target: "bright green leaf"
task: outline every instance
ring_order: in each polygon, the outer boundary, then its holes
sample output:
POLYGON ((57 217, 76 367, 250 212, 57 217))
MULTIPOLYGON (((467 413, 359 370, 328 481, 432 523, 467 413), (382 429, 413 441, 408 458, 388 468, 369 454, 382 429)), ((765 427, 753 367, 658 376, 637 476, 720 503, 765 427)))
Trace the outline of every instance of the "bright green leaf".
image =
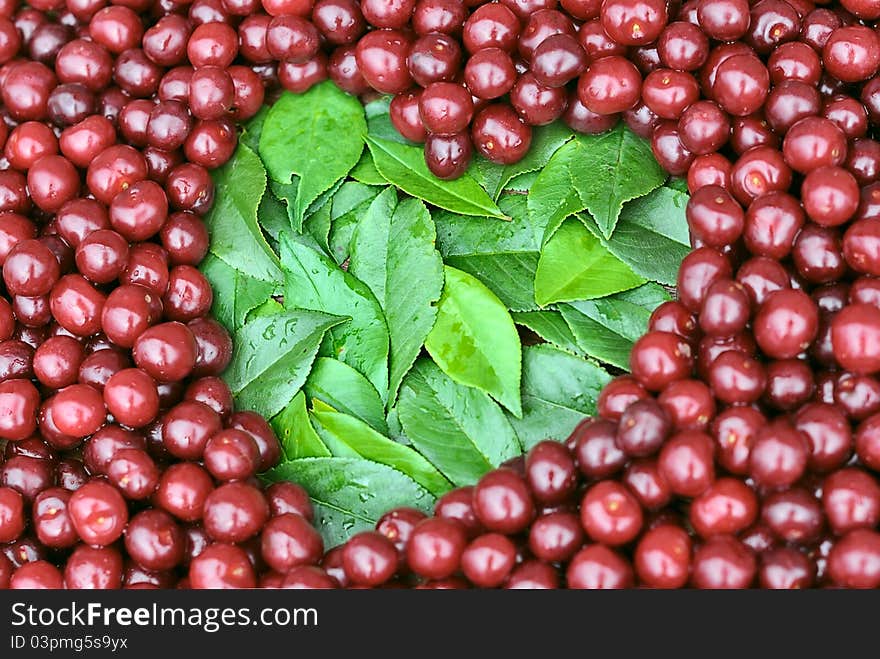
POLYGON ((332 225, 329 237, 330 254, 336 263, 341 265, 349 259, 351 251, 351 241, 356 228, 362 217, 366 214, 373 200, 384 189, 374 186, 367 186, 359 183, 349 182, 343 188, 340 193, 350 189, 349 185, 360 186, 360 189, 351 190, 351 194, 340 194, 339 199, 334 199, 332 215, 332 225))
POLYGON ((319 399, 314 399, 312 402, 313 409, 309 411, 309 417, 311 424, 323 443, 328 449, 333 457, 352 458, 361 458, 360 454, 346 443, 340 439, 337 435, 324 428, 319 419, 315 414, 315 409, 319 412, 335 412, 336 410, 319 399))
POLYGON ((523 194, 527 194, 534 184, 540 174, 540 170, 531 172, 527 172, 519 175, 510 180, 504 187, 503 192, 511 192, 523 194))
POLYGON ((306 406, 305 394, 301 390, 284 409, 271 419, 271 424, 280 441, 287 460, 292 460, 305 457, 328 457, 332 455, 315 431, 311 424, 306 406))
POLYGON ((303 224, 303 232, 312 237, 323 252, 329 255, 330 251, 329 242, 329 237, 332 226, 331 213, 331 204, 328 203, 316 212, 310 215, 305 220, 303 224))
POLYGON ((596 298, 633 288, 645 283, 645 279, 635 274, 629 266, 613 255, 576 219, 568 219, 544 246, 537 267, 535 282, 535 294, 537 303, 542 306, 556 302, 596 298))
POLYGON ((291 228, 286 205, 272 192, 270 184, 269 189, 264 193, 257 210, 257 216, 259 224, 265 234, 270 245, 276 250, 282 233, 289 232, 291 228))
POLYGON ((434 327, 425 341, 425 347, 439 367, 453 379, 465 385, 476 387, 489 394, 518 416, 521 411, 520 393, 521 359, 520 340, 512 320, 505 307, 487 287, 471 275, 446 265, 445 270, 445 284, 438 308, 438 314, 434 327))
POLYGON ((259 146, 259 142, 265 120, 270 108, 268 105, 263 105, 257 113, 245 124, 239 139, 240 143, 244 144, 254 152, 258 152, 259 146))
POLYGON ((390 102, 392 98, 390 95, 386 95, 367 103, 364 108, 370 137, 379 138, 409 145, 415 144, 402 136, 393 125, 390 118, 390 102))
POLYGON ((686 178, 678 177, 672 177, 667 181, 666 186, 674 190, 685 194, 689 194, 688 184, 686 178))
POLYGON ((521 448, 512 427, 501 408, 484 393, 476 389, 457 384, 428 359, 421 359, 413 368, 403 382, 398 407, 399 418, 407 437, 412 441, 414 447, 424 455, 457 486, 473 484, 487 471, 520 454, 521 448))
POLYGON ((407 446, 398 443, 384 436, 359 419, 336 411, 316 410, 312 413, 324 429, 366 459, 390 466, 405 474, 424 487, 433 494, 438 496, 451 489, 451 485, 439 471, 418 452, 407 446))
POLYGON ((375 166, 372 156, 369 150, 364 150, 359 161, 352 170, 349 175, 353 179, 364 184, 371 185, 386 185, 387 181, 378 171, 375 166))
POLYGON ((467 175, 451 181, 443 181, 437 178, 428 170, 421 147, 411 146, 371 136, 366 139, 376 167, 383 177, 407 193, 433 205, 464 215, 486 216, 505 219, 504 215, 493 201, 474 179, 467 175))

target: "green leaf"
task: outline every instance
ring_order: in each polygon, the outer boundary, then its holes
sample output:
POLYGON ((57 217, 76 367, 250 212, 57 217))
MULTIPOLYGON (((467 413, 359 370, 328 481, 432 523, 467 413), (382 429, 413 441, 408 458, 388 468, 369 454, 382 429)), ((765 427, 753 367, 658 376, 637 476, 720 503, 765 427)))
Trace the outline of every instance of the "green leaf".
POLYGON ((525 199, 521 196, 503 196, 500 203, 501 209, 511 217, 511 222, 504 223, 457 215, 442 211, 435 214, 438 236, 438 246, 447 264, 469 273, 478 278, 511 310, 520 311, 536 309, 534 282, 540 252, 525 209, 525 199))
POLYGON ((521 449, 513 429, 501 408, 484 393, 476 389, 458 384, 448 377, 431 360, 423 359, 418 361, 403 382, 398 407, 400 422, 415 448, 424 455, 457 486, 473 484, 487 471, 520 454, 521 449))
POLYGON ((266 119, 260 139, 260 154, 272 179, 280 183, 290 183, 294 173, 300 177, 296 198, 293 202, 293 227, 299 231, 309 206, 335 184, 346 176, 360 158, 367 129, 363 108, 357 99, 345 93, 328 81, 313 87, 304 94, 284 93, 273 105, 266 119))
POLYGON ((596 402, 603 386, 611 379, 610 375, 597 365, 546 344, 525 347, 523 353, 523 383, 522 388, 523 414, 521 419, 511 418, 511 422, 525 451, 544 439, 555 439, 561 441, 567 438, 578 423, 596 412, 596 402))
POLYGON ((576 219, 567 219, 544 246, 537 267, 535 279, 535 297, 538 304, 542 306, 556 302, 596 298, 633 288, 645 283, 645 279, 635 274, 630 267, 613 255, 576 219))
POLYGON ((689 194, 688 184, 686 178, 676 177, 672 177, 667 181, 666 186, 674 190, 685 194, 689 194))
POLYGON ((327 257, 308 247, 288 239, 284 236, 281 243, 282 262, 285 273, 285 307, 309 309, 349 317, 350 321, 333 328, 329 334, 329 355, 344 362, 357 370, 369 380, 384 399, 388 385, 388 372, 389 338, 386 323, 380 306, 367 286, 340 268, 327 257))
POLYGON ((287 405, 305 381, 325 333, 331 328, 342 322, 343 318, 313 311, 296 310, 275 315, 257 317, 245 324, 234 336, 234 348, 231 362, 224 376, 240 408, 253 410, 267 417, 273 416, 287 405))
POLYGON ((406 199, 398 204, 396 190, 389 188, 374 200, 358 225, 353 238, 349 271, 371 288, 384 311, 390 337, 390 371, 388 400, 393 401, 401 381, 415 360, 433 326, 438 312, 435 304, 440 298, 443 287, 443 261, 434 246, 436 238, 433 220, 422 202, 415 199, 406 199))
POLYGON ((322 535, 327 548, 341 544, 357 532, 373 529, 377 521, 386 511, 396 507, 414 507, 428 513, 433 508, 434 496, 406 475, 390 467, 361 459, 323 457, 293 460, 282 464, 262 476, 269 482, 291 481, 300 484, 307 490, 315 505, 316 527, 322 535))
POLYGON ((270 108, 270 105, 263 105, 257 113, 246 123, 242 132, 239 138, 239 142, 245 145, 253 151, 258 152, 259 146, 259 142, 265 120, 270 108))
POLYGON ((536 171, 528 172, 519 175, 510 180, 503 190, 503 192, 512 192, 526 194, 532 187, 540 174, 540 170, 536 171))
POLYGON ((266 187, 266 174, 260 159, 247 146, 239 145, 232 159, 213 173, 216 201, 211 210, 205 217, 205 223, 211 238, 211 252, 232 268, 253 278, 274 284, 281 278, 278 258, 268 245, 257 223, 257 209, 266 187))
POLYGON ((556 151, 539 176, 529 194, 529 212, 548 228, 547 239, 567 216, 587 209, 595 219, 603 236, 610 237, 615 227, 623 203, 647 193, 663 184, 666 176, 654 158, 649 143, 632 132, 621 123, 613 129, 598 135, 579 135, 556 151))
POLYGON ((576 339, 570 328, 559 311, 548 310, 515 313, 511 314, 516 324, 526 327, 546 341, 572 354, 581 356, 585 354, 578 344, 576 339))
POLYGON ((365 104, 365 112, 367 120, 368 130, 370 136, 409 145, 414 145, 415 143, 408 140, 401 135, 392 124, 390 117, 390 103, 393 97, 388 94, 365 104))
POLYGON ((281 234, 290 231, 290 222, 285 203, 278 199, 272 190, 272 185, 270 185, 268 190, 264 193, 257 210, 257 216, 259 224, 267 236, 271 244, 277 248, 281 234))
POLYGON ((396 406, 389 409, 386 419, 388 430, 387 436, 397 442, 406 445, 412 445, 412 441, 406 436, 399 419, 399 412, 396 406))
POLYGON ((359 419, 336 411, 316 409, 313 414, 325 430, 355 451, 363 458, 392 467, 405 474, 433 494, 438 496, 451 489, 451 485, 439 471, 419 453, 411 448, 387 438, 359 419))
POLYGON ((387 181, 378 171, 375 166, 372 156, 369 150, 364 150, 360 159, 348 176, 360 182, 369 185, 386 185, 387 181))
MULTIPOLYGON (((357 183, 350 182, 345 185, 358 185, 370 194, 363 193, 362 197, 353 193, 349 195, 341 195, 339 201, 334 200, 332 217, 332 225, 329 237, 329 253, 336 263, 342 266, 350 257, 352 237, 361 218, 365 215, 373 199, 383 190, 374 186, 367 186, 357 183), (360 203, 355 206, 354 202, 360 198, 360 203)), ((340 191, 349 189, 345 187, 340 191)))
POLYGON ((633 290, 596 300, 582 301, 560 305, 560 310, 582 350, 593 357, 628 371, 629 356, 633 343, 645 333, 651 312, 660 304, 670 299, 662 287, 650 283, 633 290))
POLYGON ((634 272, 647 279, 671 286, 676 284, 678 270, 682 260, 691 251, 685 210, 689 197, 668 187, 662 187, 645 196, 624 204, 617 227, 611 238, 606 240, 601 234, 594 220, 587 214, 579 215, 581 220, 609 251, 632 268, 634 272))
POLYGON ((423 149, 371 136, 366 139, 376 167, 383 177, 402 190, 433 205, 464 215, 487 216, 502 219, 506 219, 498 207, 476 181, 467 175, 451 181, 442 181, 434 176, 428 169, 424 161, 423 149))
POLYGON ((354 368, 340 361, 320 356, 315 362, 303 388, 310 399, 319 399, 335 409, 360 419, 381 433, 387 433, 383 402, 374 386, 354 368))
POLYGON ((314 399, 312 402, 313 409, 309 413, 310 422, 324 444, 334 457, 353 458, 361 458, 360 454, 333 433, 324 428, 319 419, 315 415, 314 410, 333 412, 335 411, 332 407, 324 403, 319 399, 314 399))
POLYGON ((453 379, 463 384, 481 389, 493 397, 518 416, 522 412, 519 392, 521 371, 521 349, 519 337, 512 320, 505 307, 491 291, 477 279, 461 270, 445 266, 445 284, 439 304, 436 322, 425 342, 426 349, 440 368, 453 379))
POLYGON ((549 125, 533 128, 531 145, 525 157, 517 163, 510 165, 499 165, 481 157, 476 158, 472 169, 476 169, 475 177, 483 186, 492 198, 497 200, 509 182, 519 175, 539 170, 545 166, 552 156, 561 146, 574 137, 574 132, 560 120, 549 125))
POLYGON ((360 207, 370 203, 376 196, 382 192, 383 188, 375 186, 367 185, 353 181, 348 181, 342 185, 332 199, 332 204, 331 219, 334 221, 346 214, 360 207))
POLYGON ((249 312, 268 300, 274 291, 276 285, 249 276, 231 267, 223 260, 209 253, 202 262, 200 268, 213 287, 213 301, 212 312, 215 318, 229 330, 233 332, 243 325, 249 312))
POLYGON ((312 237, 324 253, 329 255, 330 251, 329 242, 329 237, 332 226, 331 213, 331 204, 328 203, 316 212, 308 216, 303 223, 303 231, 312 237))
POLYGON ((305 395, 301 390, 284 409, 271 419, 271 424, 280 441, 287 460, 291 460, 307 457, 329 457, 331 454, 311 425, 306 405, 305 395))
POLYGON ((282 313, 284 309, 282 304, 277 301, 273 298, 270 298, 250 311, 247 315, 245 322, 249 322, 252 318, 270 316, 282 313))

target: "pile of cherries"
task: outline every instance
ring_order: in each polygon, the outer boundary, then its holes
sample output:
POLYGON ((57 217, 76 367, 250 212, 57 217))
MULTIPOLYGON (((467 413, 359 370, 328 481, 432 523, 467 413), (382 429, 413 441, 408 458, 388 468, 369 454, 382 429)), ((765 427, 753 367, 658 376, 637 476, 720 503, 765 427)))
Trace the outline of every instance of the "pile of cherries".
POLYGON ((880 7, 871 0, 849 0, 818 7, 810 0, 572 0, 101 0, 0 0, 0 443, 0 587, 508 587, 880 587, 880 273, 880 144, 871 137, 880 117, 880 7), (232 355, 230 335, 210 316, 212 288, 196 267, 208 250, 203 216, 214 202, 210 170, 229 160, 236 146, 236 123, 251 117, 280 88, 301 92, 327 76, 351 94, 392 93, 391 119, 404 136, 425 143, 426 162, 439 177, 454 178, 466 168, 473 148, 498 163, 516 162, 530 149, 531 127, 561 118, 578 131, 599 133, 622 121, 651 141, 657 159, 669 173, 686 176, 692 195, 686 212, 695 249, 680 267, 677 300, 660 305, 631 354, 631 374, 614 379, 600 394, 597 416, 581 424, 566 442, 541 442, 526 455, 440 498, 432 517, 411 509, 390 510, 375 527, 326 552, 306 492, 293 482, 263 487, 255 477, 278 462, 280 446, 264 418, 233 408, 231 392, 219 377, 232 355))

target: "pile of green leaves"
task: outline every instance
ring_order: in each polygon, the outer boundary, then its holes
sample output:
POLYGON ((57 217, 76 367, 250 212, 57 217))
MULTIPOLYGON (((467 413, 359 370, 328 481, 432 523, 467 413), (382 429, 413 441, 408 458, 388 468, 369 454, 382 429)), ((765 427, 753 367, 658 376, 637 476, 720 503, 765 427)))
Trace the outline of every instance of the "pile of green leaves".
POLYGON ((597 395, 611 377, 607 368, 626 369, 631 344, 643 333, 651 310, 669 298, 662 285, 674 285, 677 268, 688 249, 684 212, 687 196, 664 176, 646 142, 621 126, 600 136, 578 135, 560 123, 536 129, 530 154, 518 164, 503 167, 477 158, 466 175, 455 181, 438 181, 425 167, 421 147, 405 142, 390 125, 387 99, 365 106, 327 82, 302 95, 286 94, 248 125, 234 158, 216 173, 216 204, 207 219, 212 249, 202 268, 215 288, 215 315, 234 334, 235 352, 225 377, 239 405, 268 417, 283 443, 285 462, 264 476, 269 480, 290 479, 305 485, 315 502, 319 526, 329 546, 370 525, 388 508, 405 505, 426 509, 451 487, 473 484, 482 474, 546 438, 564 439, 582 419, 594 412, 597 395))

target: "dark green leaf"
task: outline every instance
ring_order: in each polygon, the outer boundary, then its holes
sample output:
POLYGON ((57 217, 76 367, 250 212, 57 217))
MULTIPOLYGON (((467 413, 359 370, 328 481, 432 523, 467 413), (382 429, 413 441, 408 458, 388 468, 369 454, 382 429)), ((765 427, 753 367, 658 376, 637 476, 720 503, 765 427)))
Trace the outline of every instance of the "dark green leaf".
POLYGON ((574 132, 560 120, 549 125, 533 128, 531 145, 525 157, 517 163, 505 166, 493 163, 482 157, 476 158, 471 170, 476 169, 474 176, 483 186, 492 198, 497 200, 509 182, 519 175, 539 170, 545 166, 552 156, 561 146, 574 137, 574 132))
POLYGON ((674 190, 685 194, 689 194, 688 184, 686 178, 676 177, 672 177, 667 181, 666 186, 674 190))
POLYGON ((521 449, 513 429, 500 407, 483 392, 455 383, 428 359, 418 361, 404 380, 398 405, 399 418, 406 434, 416 449, 424 455, 456 485, 471 485, 487 471, 520 454, 521 449))
POLYGON ((216 202, 204 219, 211 238, 211 252, 232 268, 253 278, 274 284, 281 278, 278 258, 266 242, 257 221, 257 210, 266 187, 266 173, 257 155, 246 146, 240 145, 232 159, 213 174, 216 191, 216 202))
POLYGON ((671 286, 675 286, 678 269, 683 259, 690 251, 687 221, 685 215, 688 196, 667 187, 662 187, 645 196, 624 204, 616 230, 610 239, 606 240, 601 234, 594 220, 587 214, 579 216, 581 220, 609 251, 632 268, 634 272, 648 279, 671 286))
POLYGON ((304 225, 304 229, 314 236, 324 252, 340 265, 349 258, 350 240, 358 220, 368 207, 370 202, 382 189, 352 181, 348 181, 341 186, 333 197, 332 203, 326 204, 316 213, 308 218, 304 225))
POLYGON ((339 441, 344 443, 365 459, 392 467, 405 474, 433 494, 438 496, 451 489, 451 485, 437 469, 420 454, 411 448, 387 438, 359 419, 333 410, 323 409, 315 409, 313 415, 325 430, 330 433, 339 441))
POLYGON ((287 229, 295 227, 293 218, 295 210, 294 209, 296 202, 300 179, 293 174, 291 182, 279 182, 270 178, 268 182, 268 186, 274 197, 280 202, 284 209, 287 217, 287 229))
POLYGON ((329 253, 336 263, 341 265, 349 259, 351 247, 351 240, 357 225, 369 208, 372 201, 383 189, 373 186, 368 186, 353 182, 349 182, 342 188, 340 192, 351 190, 350 194, 340 194, 339 200, 334 200, 332 214, 331 213, 332 224, 329 236, 329 253), (348 185, 359 186, 359 189, 350 189, 348 185))
POLYGON ((547 239, 567 216, 587 209, 596 220, 603 236, 610 237, 615 227, 623 203, 647 193, 663 184, 666 176, 654 158, 649 143, 633 133, 621 122, 616 128, 598 135, 579 135, 558 150, 539 176, 529 194, 529 211, 548 227, 547 239))
POLYGON ((480 218, 462 216, 443 211, 435 213, 437 228, 438 246, 447 264, 469 273, 481 280, 509 309, 522 311, 536 308, 534 282, 539 256, 538 246, 526 214, 512 212, 515 206, 524 204, 524 199, 518 203, 508 202, 508 196, 501 199, 501 209, 512 217, 511 221, 502 223, 480 218))
POLYGON ((535 295, 537 303, 542 306, 556 302, 596 298, 636 287, 645 283, 645 279, 635 274, 629 266, 613 255, 576 219, 567 219, 543 247, 535 276, 535 295))
POLYGON ((330 254, 329 237, 332 225, 331 214, 331 204, 328 203, 316 212, 308 216, 303 223, 303 231, 312 237, 325 254, 330 254))
POLYGON ((425 163, 422 148, 378 138, 371 135, 367 140, 376 168, 383 177, 404 191, 433 205, 464 215, 486 216, 505 219, 501 211, 483 189, 471 178, 467 175, 453 181, 442 181, 431 174, 425 163))
POLYGON ((476 387, 489 394, 518 416, 521 411, 520 393, 521 359, 521 348, 518 334, 507 310, 494 294, 478 280, 465 272, 446 266, 444 287, 435 324, 425 342, 426 349, 440 368, 453 379, 465 385, 476 387))
POLYGON ((412 365, 434 324, 438 312, 435 303, 439 300, 443 286, 443 261, 434 246, 436 238, 434 223, 423 203, 415 199, 406 199, 398 204, 396 190, 389 188, 374 200, 360 221, 353 237, 349 271, 370 287, 383 309, 390 337, 390 379, 388 400, 394 401, 401 380, 412 365))
POLYGON ((270 108, 268 105, 263 105, 260 109, 245 125, 242 133, 239 138, 239 142, 244 144, 254 152, 258 152, 259 148, 259 142, 265 120, 270 108))
POLYGON ((357 99, 344 93, 329 80, 302 94, 285 93, 273 105, 266 119, 260 140, 260 154, 272 179, 280 183, 290 183, 292 174, 298 175, 300 180, 293 206, 292 224, 296 230, 300 229, 307 210, 315 200, 348 174, 360 158, 367 129, 362 106, 357 99))
POLYGON ((265 192, 258 207, 257 215, 259 224, 267 236, 270 243, 277 249, 281 234, 290 231, 290 223, 285 203, 279 200, 272 191, 270 184, 270 189, 265 192))
POLYGON ((561 441, 567 438, 578 423, 596 411, 596 401, 604 385, 611 379, 610 375, 597 365, 566 352, 545 344, 526 347, 523 352, 523 384, 522 388, 523 414, 521 419, 511 418, 511 422, 525 451, 544 439, 555 439, 561 441))
POLYGON ((512 316, 515 323, 526 327, 546 341, 572 354, 583 356, 584 352, 578 345, 574 335, 559 311, 550 310, 513 313, 512 316))
POLYGON ((267 417, 272 417, 287 405, 305 381, 325 333, 345 319, 314 311, 297 310, 275 315, 255 318, 244 325, 234 336, 234 348, 232 360, 224 376, 240 408, 253 410, 267 417))
POLYGON ((329 335, 329 355, 350 365, 366 377, 384 398, 388 388, 388 370, 389 338, 386 323, 380 306, 367 286, 340 268, 327 257, 308 247, 290 240, 284 236, 281 245, 282 262, 285 273, 285 307, 289 309, 297 308, 310 309, 350 317, 350 321, 332 329, 329 335))
POLYGON ((396 406, 390 409, 386 417, 386 421, 388 428, 387 436, 397 442, 406 445, 412 445, 411 440, 406 436, 399 419, 399 412, 396 406))
POLYGON ((301 390, 284 409, 271 419, 271 424, 280 441, 287 460, 291 460, 307 457, 330 457, 330 452, 317 434, 311 424, 306 406, 305 394, 301 390))
POLYGON ((213 291, 213 301, 212 312, 215 318, 231 331, 234 331, 243 325, 249 312, 269 299, 275 289, 275 285, 249 276, 231 267, 224 261, 209 253, 201 263, 201 270, 211 284, 213 291))
POLYGON ((316 528, 321 532, 327 548, 341 544, 357 532, 373 529, 380 516, 392 508, 409 506, 428 512, 433 508, 434 497, 406 475, 390 467, 362 459, 326 458, 305 458, 286 462, 262 476, 269 482, 289 481, 301 484, 309 493, 315 505, 316 528))
POLYGON ((623 369, 628 369, 630 352, 634 342, 645 333, 651 312, 669 297, 663 288, 655 284, 646 284, 636 289, 600 299, 560 305, 560 311, 574 334, 582 350, 593 357, 623 369))
POLYGON ((310 399, 318 399, 339 411, 361 419, 379 432, 385 434, 387 430, 384 411, 384 404, 374 386, 362 375, 350 366, 337 360, 320 356, 315 362, 303 389, 310 399))

